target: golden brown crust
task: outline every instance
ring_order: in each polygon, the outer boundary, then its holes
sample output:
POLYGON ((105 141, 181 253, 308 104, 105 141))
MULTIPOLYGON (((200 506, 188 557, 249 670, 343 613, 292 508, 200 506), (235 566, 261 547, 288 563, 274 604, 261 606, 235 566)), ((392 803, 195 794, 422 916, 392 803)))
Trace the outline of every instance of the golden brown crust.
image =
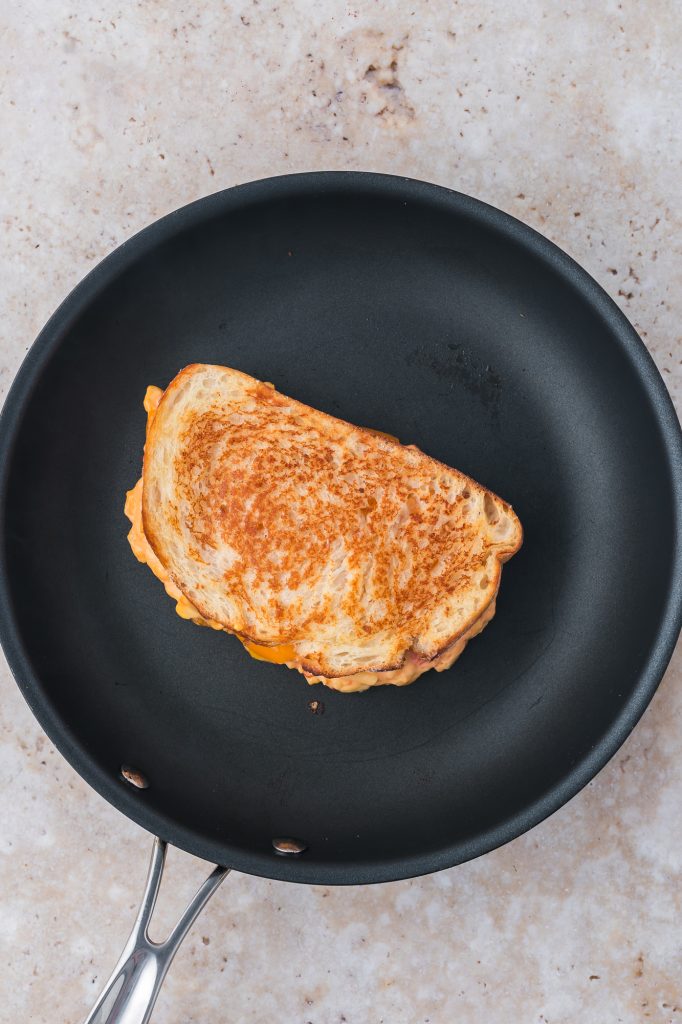
MULTIPOLYGON (((304 672, 309 684, 321 683, 329 688, 344 692, 362 692, 367 689, 383 685, 405 686, 410 684, 426 672, 432 669, 440 673, 451 667, 463 652, 469 641, 479 634, 494 616, 495 610, 494 598, 481 615, 461 637, 433 659, 426 661, 419 661, 412 653, 407 655, 403 666, 393 671, 360 672, 350 676, 336 677, 312 676, 304 672)), ((299 666, 292 666, 302 670, 299 666)))
POLYGON ((431 661, 470 630, 497 594, 502 564, 522 545, 521 527, 510 506, 467 477, 412 447, 318 412, 237 371, 194 364, 181 371, 164 393, 148 433, 143 478, 154 486, 172 475, 166 502, 154 501, 145 483, 144 534, 172 580, 204 617, 222 622, 225 628, 258 645, 295 644, 303 671, 332 678, 359 671, 342 656, 347 646, 353 654, 369 651, 366 670, 390 672, 402 668, 409 650, 431 661), (204 397, 177 411, 188 388, 204 386, 204 397), (180 541, 192 567, 191 577, 171 553, 180 541), (162 461, 159 449, 170 444, 173 453, 162 461), (495 536, 495 521, 507 532, 495 536))

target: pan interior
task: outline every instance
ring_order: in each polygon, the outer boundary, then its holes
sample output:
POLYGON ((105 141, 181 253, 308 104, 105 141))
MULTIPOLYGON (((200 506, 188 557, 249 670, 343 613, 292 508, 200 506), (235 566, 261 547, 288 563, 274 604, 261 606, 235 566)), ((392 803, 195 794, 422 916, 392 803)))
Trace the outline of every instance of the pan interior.
POLYGON ((82 285, 44 332, 36 365, 19 386, 21 407, 5 472, 5 617, 15 631, 9 656, 31 704, 75 766, 109 798, 147 827, 200 855, 276 877, 322 881, 369 881, 455 863, 523 830, 537 806, 576 774, 635 694, 659 631, 671 584, 674 519, 671 476, 657 409, 616 326, 569 265, 546 258, 525 229, 465 199, 433 188, 334 176, 315 189, 295 181, 214 196, 139 236, 82 285), (504 570, 496 618, 449 672, 428 674, 412 686, 348 695, 308 686, 297 673, 251 660, 235 639, 179 620, 161 586, 130 554, 123 496, 139 476, 145 417, 141 403, 147 384, 166 385, 181 367, 195 361, 223 363, 274 383, 280 391, 351 422, 381 429, 472 475, 513 504, 525 528, 525 547, 504 570), (309 848, 299 858, 276 857, 270 844, 274 836, 299 837, 309 848), (151 785, 136 793, 117 780, 122 762, 143 771, 151 785), (324 714, 311 712, 310 701, 322 701, 324 714))

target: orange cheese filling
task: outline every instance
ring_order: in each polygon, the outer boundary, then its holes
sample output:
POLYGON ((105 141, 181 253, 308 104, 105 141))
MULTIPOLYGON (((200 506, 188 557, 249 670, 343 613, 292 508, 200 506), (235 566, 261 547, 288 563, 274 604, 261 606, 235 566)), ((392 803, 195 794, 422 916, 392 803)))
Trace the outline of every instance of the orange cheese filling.
MULTIPOLYGON (((360 692, 375 686, 390 684, 400 686, 408 685, 429 669, 443 671, 451 666, 462 652, 468 640, 479 633, 495 614, 495 599, 466 633, 435 659, 424 661, 412 652, 407 653, 404 665, 394 670, 373 672, 363 671, 345 677, 328 677, 306 673, 300 663, 300 656, 292 644, 263 645, 238 637, 249 655, 254 659, 286 666, 301 672, 310 685, 321 683, 340 692, 360 692)), ((168 595, 176 602, 175 611, 181 618, 218 630, 231 631, 218 621, 204 618, 198 610, 173 582, 149 543, 144 532, 142 516, 143 481, 142 476, 126 495, 124 511, 132 525, 127 538, 138 561, 148 565, 152 572, 162 583, 168 595)), ((144 407, 147 413, 147 434, 164 391, 156 386, 149 386, 145 392, 144 407)), ((370 428, 364 429, 397 441, 392 435, 370 428)))
POLYGON ((290 644, 283 644, 272 646, 261 645, 247 640, 242 640, 241 642, 251 657, 255 659, 280 665, 295 662, 297 658, 297 654, 294 647, 290 644))

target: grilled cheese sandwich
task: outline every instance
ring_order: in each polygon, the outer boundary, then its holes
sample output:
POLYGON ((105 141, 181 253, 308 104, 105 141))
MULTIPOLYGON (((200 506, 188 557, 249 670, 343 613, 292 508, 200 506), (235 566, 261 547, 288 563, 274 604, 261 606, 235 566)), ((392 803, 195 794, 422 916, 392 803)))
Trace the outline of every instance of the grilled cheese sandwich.
POLYGON ((445 671, 494 615, 501 564, 517 551, 523 537, 520 524, 510 507, 472 480, 384 433, 355 427, 278 394, 272 387, 229 368, 196 364, 183 370, 165 390, 149 386, 143 403, 148 415, 143 475, 126 496, 125 512, 132 524, 127 538, 135 555, 162 582, 180 617, 237 636, 252 657, 299 670, 307 680, 345 692, 361 691, 380 684, 407 685, 430 669, 445 671))

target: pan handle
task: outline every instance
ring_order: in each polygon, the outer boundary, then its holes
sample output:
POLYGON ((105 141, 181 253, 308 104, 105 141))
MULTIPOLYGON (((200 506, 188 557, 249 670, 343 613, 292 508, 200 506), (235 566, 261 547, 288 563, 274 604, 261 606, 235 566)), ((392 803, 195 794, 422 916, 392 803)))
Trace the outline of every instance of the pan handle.
POLYGON ((95 1006, 87 1018, 84 1024, 147 1024, 166 973, 182 941, 202 909, 229 872, 229 868, 217 866, 198 890, 166 941, 158 943, 149 940, 148 929, 160 887, 168 845, 159 838, 155 838, 144 894, 132 931, 116 966, 95 1006))

